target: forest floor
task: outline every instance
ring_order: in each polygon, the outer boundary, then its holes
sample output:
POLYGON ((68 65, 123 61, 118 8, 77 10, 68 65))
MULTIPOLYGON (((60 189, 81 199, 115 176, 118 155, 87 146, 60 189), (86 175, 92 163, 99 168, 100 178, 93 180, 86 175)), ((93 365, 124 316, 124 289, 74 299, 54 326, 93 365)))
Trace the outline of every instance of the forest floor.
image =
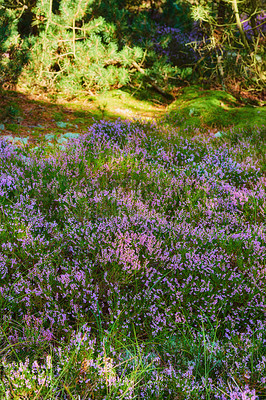
POLYGON ((114 120, 118 118, 122 119, 146 119, 150 120, 162 117, 166 113, 167 103, 143 100, 135 98, 127 92, 120 90, 115 90, 101 95, 80 100, 77 99, 69 101, 63 99, 55 101, 40 95, 36 95, 20 91, 13 91, 5 92, 1 99, 0 114, 0 136, 8 135, 20 137, 28 137, 30 142, 38 143, 47 134, 52 134, 59 135, 67 129, 73 133, 85 131, 94 121, 103 119, 114 120))
POLYGON ((133 119, 158 120, 164 118, 166 123, 182 128, 193 127, 206 131, 216 132, 222 129, 228 129, 232 126, 242 128, 264 125, 266 118, 266 107, 244 105, 231 95, 223 91, 215 90, 204 90, 197 85, 185 88, 179 88, 175 93, 175 100, 171 103, 154 92, 145 91, 134 93, 124 90, 115 90, 96 96, 70 100, 62 99, 54 99, 48 96, 30 93, 20 88, 16 91, 6 91, 0 95, 0 136, 21 137, 31 143, 37 144, 43 141, 45 135, 59 136, 67 131, 75 134, 85 132, 95 121, 104 120, 115 120, 119 118, 123 120, 133 119))

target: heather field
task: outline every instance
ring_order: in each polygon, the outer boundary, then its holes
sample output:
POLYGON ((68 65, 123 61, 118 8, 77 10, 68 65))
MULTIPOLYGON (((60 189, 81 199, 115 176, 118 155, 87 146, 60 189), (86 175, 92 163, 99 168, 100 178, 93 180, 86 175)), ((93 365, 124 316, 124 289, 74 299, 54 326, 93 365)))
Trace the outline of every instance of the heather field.
POLYGON ((266 398, 266 312, 265 217, 266 193, 265 127, 232 128, 225 131, 210 131, 192 127, 178 128, 166 119, 162 122, 126 121, 96 121, 83 133, 61 135, 60 139, 48 135, 44 144, 11 144, 5 139, 0 140, 0 290, 1 316, 0 331, 1 342, 0 399, 54 400, 58 399, 93 400, 181 400, 185 399, 258 400, 266 398))

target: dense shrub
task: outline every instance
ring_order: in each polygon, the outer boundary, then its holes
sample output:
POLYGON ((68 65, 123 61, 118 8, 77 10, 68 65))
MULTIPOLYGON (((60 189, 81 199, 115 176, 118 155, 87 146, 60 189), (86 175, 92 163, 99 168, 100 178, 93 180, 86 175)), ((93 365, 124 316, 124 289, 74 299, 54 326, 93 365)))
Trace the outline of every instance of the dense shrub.
POLYGON ((28 59, 28 46, 26 42, 22 42, 18 34, 17 26, 18 22, 16 10, 6 9, 4 0, 0 0, 0 87, 4 86, 11 87, 15 85, 22 71, 24 65, 28 59))
POLYGON ((123 86, 130 81, 130 70, 133 61, 138 61, 142 56, 142 50, 136 47, 132 48, 125 46, 120 50, 115 35, 114 25, 106 23, 102 16, 91 18, 90 11, 90 6, 93 1, 75 1, 61 0, 56 14, 49 9, 47 3, 38 1, 35 10, 39 33, 37 37, 32 38, 31 60, 26 71, 28 84, 49 91, 62 92, 69 96, 76 95, 82 91, 89 92, 123 86))

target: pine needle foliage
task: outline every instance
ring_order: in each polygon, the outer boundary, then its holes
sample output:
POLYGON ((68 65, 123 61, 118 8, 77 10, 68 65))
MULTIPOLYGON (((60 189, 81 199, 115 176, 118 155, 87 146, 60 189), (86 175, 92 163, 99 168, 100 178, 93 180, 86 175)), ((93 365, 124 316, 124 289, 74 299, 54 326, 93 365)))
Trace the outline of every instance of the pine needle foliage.
POLYGON ((27 49, 27 43, 21 40, 17 30, 18 20, 18 11, 5 8, 5 0, 0 0, 0 88, 5 87, 11 87, 16 85, 19 76, 25 63, 28 61, 27 49))
POLYGON ((114 25, 106 22, 102 16, 92 17, 92 6, 95 0, 61 0, 57 14, 53 12, 53 0, 37 0, 35 11, 36 19, 35 23, 38 27, 39 33, 37 38, 32 39, 32 58, 26 71, 29 84, 38 86, 49 91, 59 91, 70 97, 82 91, 92 92, 121 87, 130 81, 130 68, 133 61, 139 61, 144 54, 139 47, 131 47, 125 46, 120 50, 117 42, 114 25))

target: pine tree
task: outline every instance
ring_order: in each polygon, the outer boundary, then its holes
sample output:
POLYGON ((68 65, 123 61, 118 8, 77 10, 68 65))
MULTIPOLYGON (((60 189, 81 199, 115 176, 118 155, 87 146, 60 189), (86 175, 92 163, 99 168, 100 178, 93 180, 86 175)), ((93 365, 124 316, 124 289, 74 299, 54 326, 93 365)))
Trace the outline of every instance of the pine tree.
POLYGON ((0 87, 6 86, 9 87, 13 87, 16 83, 24 65, 28 61, 27 46, 21 39, 17 29, 18 20, 17 17, 17 10, 7 9, 5 0, 0 0, 0 87))
POLYGON ((114 34, 114 25, 106 22, 103 17, 92 18, 92 7, 94 0, 61 0, 57 13, 53 13, 53 0, 38 0, 35 9, 36 21, 39 31, 39 36, 33 39, 32 58, 27 70, 27 74, 31 84, 36 84, 48 90, 60 91, 69 96, 75 95, 81 91, 89 92, 118 87, 126 84, 130 79, 130 69, 132 62, 141 59, 143 53, 141 49, 137 47, 132 48, 125 46, 120 50, 114 34))

